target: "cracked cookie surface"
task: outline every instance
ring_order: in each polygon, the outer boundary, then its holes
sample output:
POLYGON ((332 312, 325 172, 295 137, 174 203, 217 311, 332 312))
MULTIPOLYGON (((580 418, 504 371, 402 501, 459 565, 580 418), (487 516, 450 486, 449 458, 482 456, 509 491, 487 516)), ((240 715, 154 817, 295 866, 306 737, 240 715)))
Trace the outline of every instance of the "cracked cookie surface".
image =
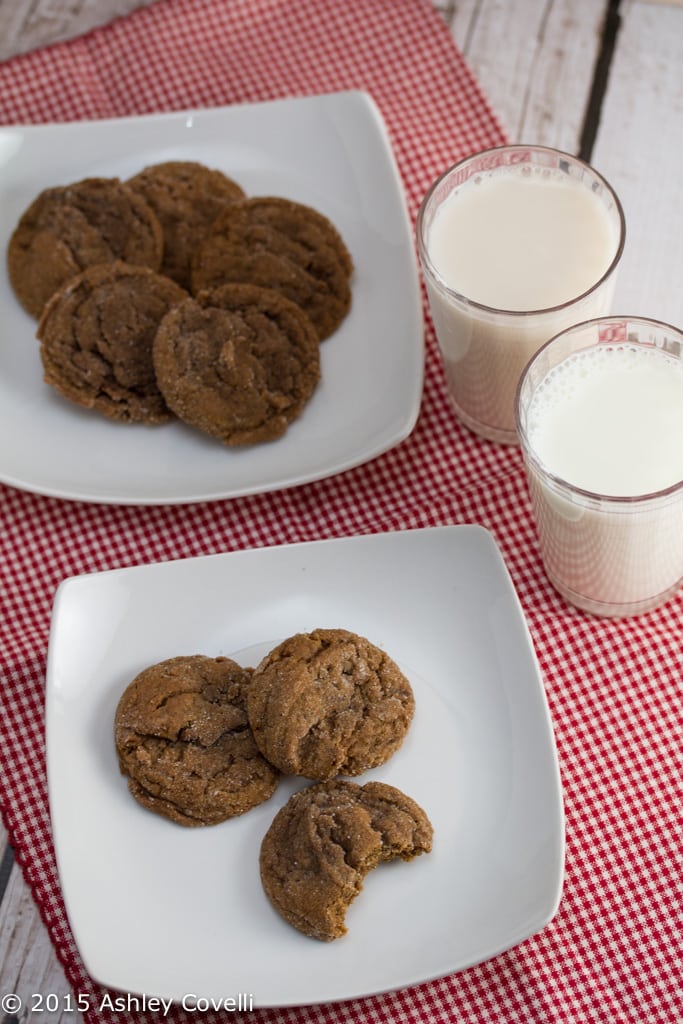
POLYGON ((161 271, 189 291, 191 258, 195 249, 226 205, 244 197, 245 193, 239 184, 220 171, 192 161, 168 161, 148 166, 127 181, 127 185, 142 196, 153 210, 163 229, 164 247, 161 271))
POLYGON ((96 410, 108 418, 128 422, 161 423, 173 418, 157 386, 152 355, 152 345, 160 322, 172 306, 187 296, 186 292, 172 280, 145 267, 137 267, 118 261, 92 267, 73 278, 51 297, 40 319, 37 333, 45 381, 64 397, 81 406, 96 410))
POLYGON ((7 254, 8 274, 14 291, 25 310, 38 319, 47 301, 64 283, 90 266, 119 260, 158 271, 161 265, 163 250, 163 234, 159 221, 145 200, 116 178, 89 178, 72 184, 49 188, 40 193, 24 212, 10 239, 7 254))
POLYGON ((383 651, 365 638, 343 629, 319 629, 288 638, 271 651, 255 669, 248 700, 248 713, 256 741, 266 758, 283 772, 323 781, 339 775, 356 776, 387 761, 403 742, 414 713, 415 701, 410 683, 392 659, 383 651))
POLYGON ((280 774, 262 757, 254 741, 246 714, 246 698, 252 673, 228 658, 193 655, 171 658, 151 666, 139 673, 122 694, 115 714, 114 737, 121 773, 128 778, 129 791, 143 807, 185 826, 211 825, 242 814, 271 797, 277 786, 280 774))
POLYGON ((310 322, 301 309, 274 291, 243 285, 227 285, 184 300, 163 319, 155 338, 153 354, 157 383, 169 407, 184 422, 228 445, 242 445, 273 440, 283 435, 291 422, 299 416, 316 387, 320 376, 319 342, 310 322))
POLYGON ((378 782, 369 782, 362 786, 352 782, 336 780, 311 786, 294 794, 276 816, 261 844, 260 869, 263 888, 271 903, 284 919, 302 933, 322 941, 331 941, 346 934, 345 913, 362 888, 365 876, 381 862, 397 859, 409 860, 432 849, 433 830, 429 818, 417 803, 397 788, 378 782))
POLYGON ((338 231, 326 217, 313 208, 279 197, 254 197, 229 205, 218 218, 192 258, 191 289, 193 293, 228 282, 252 284, 277 290, 304 310, 313 323, 321 341, 334 332, 348 313, 351 305, 350 277, 353 270, 352 258, 338 231))

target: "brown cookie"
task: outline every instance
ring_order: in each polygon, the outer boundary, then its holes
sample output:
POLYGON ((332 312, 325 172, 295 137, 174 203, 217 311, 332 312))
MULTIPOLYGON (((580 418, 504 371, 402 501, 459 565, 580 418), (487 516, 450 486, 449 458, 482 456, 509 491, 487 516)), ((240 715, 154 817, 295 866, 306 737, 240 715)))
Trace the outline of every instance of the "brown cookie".
POLYGON ((260 853, 260 871, 264 891, 275 908, 286 921, 308 936, 325 941, 331 941, 347 933, 345 918, 348 907, 361 890, 365 876, 381 862, 397 859, 409 860, 432 849, 433 829, 427 815, 412 799, 393 786, 372 781, 363 786, 350 782, 337 780, 311 786, 294 794, 278 813, 262 842, 260 853))
POLYGON ((159 271, 162 258, 163 242, 161 225, 151 209, 142 197, 114 178, 89 178, 76 183, 44 190, 25 211, 10 239, 7 256, 9 277, 16 295, 27 312, 38 318, 50 296, 68 280, 92 265, 120 260, 159 271))
POLYGON ((158 385, 168 405, 181 420, 228 445, 245 445, 277 439, 301 412, 314 391, 320 375, 319 346, 314 329, 299 307, 272 291, 245 285, 229 285, 186 299, 163 319, 154 343, 154 363, 158 385))
POLYGON ((225 657, 211 658, 201 655, 175 657, 155 664, 139 673, 122 694, 115 715, 115 742, 121 773, 127 777, 130 792, 141 805, 184 826, 210 825, 240 815, 268 799, 274 793, 280 775, 260 754, 253 739, 246 715, 246 697, 252 673, 225 657))
POLYGON ((161 271, 185 288, 190 290, 190 258, 197 246, 226 205, 244 197, 244 192, 238 184, 220 171, 192 161, 169 161, 148 166, 127 181, 128 186, 143 196, 156 215, 163 229, 164 249, 161 271))
POLYGON ((351 257, 338 231, 326 217, 310 207, 279 197, 255 197, 235 203, 225 209, 195 253, 192 266, 192 292, 230 282, 242 282, 275 289, 302 307, 313 323, 321 340, 335 331, 348 312, 351 304, 350 278, 353 268, 351 257))
POLYGON ((308 634, 298 634, 284 641, 266 656, 255 670, 248 700, 248 714, 257 744, 267 759, 284 772, 322 781, 341 775, 354 776, 386 762, 402 743, 412 719, 415 703, 410 683, 388 655, 366 639, 344 629, 318 629, 308 634))
POLYGON ((188 294, 174 282, 146 267, 137 267, 121 261, 93 266, 70 280, 50 299, 40 319, 37 335, 40 340, 44 379, 64 397, 82 406, 94 409, 110 419, 132 422, 160 423, 173 417, 157 387, 152 356, 152 344, 160 322, 170 309, 188 294))

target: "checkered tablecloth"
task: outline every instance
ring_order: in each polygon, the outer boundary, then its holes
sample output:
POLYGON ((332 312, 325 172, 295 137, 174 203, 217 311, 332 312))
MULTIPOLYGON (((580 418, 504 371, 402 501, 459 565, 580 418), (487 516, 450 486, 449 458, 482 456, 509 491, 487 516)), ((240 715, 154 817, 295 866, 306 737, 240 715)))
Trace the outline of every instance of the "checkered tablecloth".
MULTIPOLYGON (((392 452, 338 477, 277 493, 181 507, 135 507, 80 504, 0 488, 2 707, 0 746, 2 812, 14 849, 73 988, 88 995, 90 1021, 133 1020, 129 1015, 101 1011, 102 992, 87 975, 76 950, 62 903, 51 842, 44 759, 44 674, 51 605, 57 585, 66 575, 261 545, 454 523, 480 523, 493 533, 515 583, 540 661, 556 734, 564 789, 567 837, 565 890, 558 915, 541 933, 489 962, 441 980, 359 1001, 323 1007, 256 1011, 251 1019, 267 1022, 447 1021, 552 1024, 672 1024, 683 1020, 682 970, 681 733, 683 594, 640 620, 598 621, 568 607, 553 593, 542 571, 519 451, 480 441, 461 428, 450 410, 431 324, 426 316, 426 380, 421 414, 412 436, 392 452)), ((433 176, 465 154, 504 141, 502 129, 429 0, 162 0, 79 39, 22 56, 0 66, 0 122, 5 124, 113 117, 352 89, 369 91, 383 112, 404 184, 412 219, 433 176)), ((169 1020, 191 1019, 178 1007, 169 1020)))

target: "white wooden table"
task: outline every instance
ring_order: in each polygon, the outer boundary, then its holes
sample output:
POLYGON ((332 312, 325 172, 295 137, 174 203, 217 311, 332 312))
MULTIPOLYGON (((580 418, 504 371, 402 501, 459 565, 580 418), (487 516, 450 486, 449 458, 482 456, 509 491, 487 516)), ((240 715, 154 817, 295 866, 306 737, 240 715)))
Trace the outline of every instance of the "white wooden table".
MULTIPOLYGON (((683 0, 660 2, 649 0, 433 0, 495 109, 510 141, 537 142, 577 154, 592 163, 615 187, 624 205, 627 223, 627 241, 614 304, 614 312, 647 315, 683 327, 683 192, 680 181, 683 164, 683 0)), ((19 1021, 80 1022, 77 1013, 31 1013, 31 993, 62 995, 70 990, 0 825, 0 994, 18 992, 24 1005, 19 1021)), ((0 1024, 15 1024, 17 1018, 8 1016, 0 1024)))

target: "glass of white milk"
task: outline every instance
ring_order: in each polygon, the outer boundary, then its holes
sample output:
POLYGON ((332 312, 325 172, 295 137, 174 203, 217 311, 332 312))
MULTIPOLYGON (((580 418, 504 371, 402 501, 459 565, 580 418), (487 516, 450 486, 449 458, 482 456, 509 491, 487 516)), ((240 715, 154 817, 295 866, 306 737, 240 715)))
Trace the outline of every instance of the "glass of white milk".
POLYGON ((434 183, 421 204, 417 220, 417 245, 451 400, 460 419, 475 433, 496 442, 517 443, 514 406, 516 388, 523 369, 538 347, 567 326, 609 312, 625 237, 625 221, 620 201, 608 183, 586 163, 561 151, 541 146, 511 145, 480 152, 453 166, 434 183))
POLYGON ((580 609, 603 616, 630 616, 648 611, 672 597, 683 581, 683 333, 674 327, 645 318, 614 316, 593 319, 565 330, 540 349, 522 374, 516 400, 517 425, 544 565, 549 579, 562 596, 580 609))

